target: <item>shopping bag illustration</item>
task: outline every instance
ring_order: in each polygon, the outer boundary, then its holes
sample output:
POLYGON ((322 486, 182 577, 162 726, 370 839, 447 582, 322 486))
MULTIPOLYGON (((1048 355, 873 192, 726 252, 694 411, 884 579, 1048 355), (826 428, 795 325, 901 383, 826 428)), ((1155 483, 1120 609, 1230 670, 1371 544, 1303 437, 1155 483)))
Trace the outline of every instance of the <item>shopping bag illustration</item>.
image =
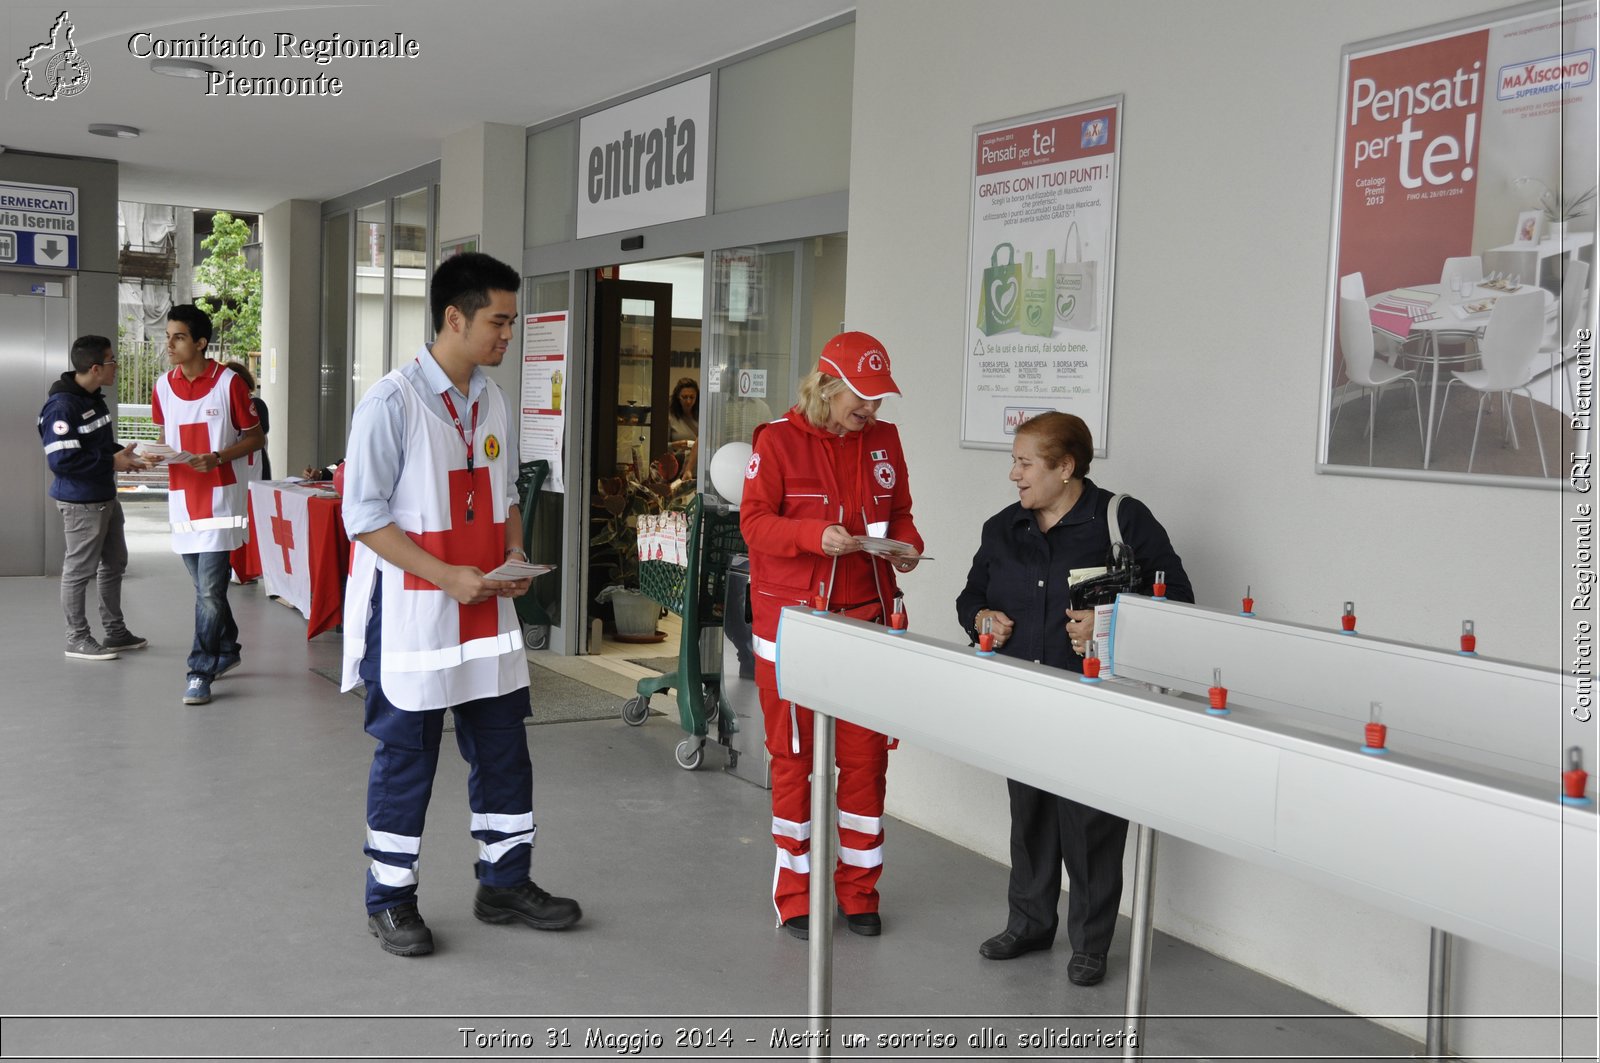
POLYGON ((1021 289, 1021 277, 1013 246, 1009 243, 1002 243, 996 247, 991 256, 991 265, 982 272, 978 326, 986 336, 1017 328, 1021 289), (999 260, 1003 249, 1007 262, 1002 265, 999 260))
POLYGON ((1045 272, 1036 278, 1033 271, 1033 253, 1025 254, 1022 276, 1021 310, 1019 323, 1020 331, 1027 335, 1046 337, 1052 336, 1055 330, 1054 296, 1056 285, 1056 264, 1055 253, 1053 249, 1047 251, 1045 272))
POLYGON ((1061 326, 1078 330, 1092 330, 1096 327, 1095 318, 1098 262, 1084 260, 1077 222, 1073 222, 1069 229, 1061 261, 1056 264, 1054 279, 1055 305, 1055 320, 1061 326))

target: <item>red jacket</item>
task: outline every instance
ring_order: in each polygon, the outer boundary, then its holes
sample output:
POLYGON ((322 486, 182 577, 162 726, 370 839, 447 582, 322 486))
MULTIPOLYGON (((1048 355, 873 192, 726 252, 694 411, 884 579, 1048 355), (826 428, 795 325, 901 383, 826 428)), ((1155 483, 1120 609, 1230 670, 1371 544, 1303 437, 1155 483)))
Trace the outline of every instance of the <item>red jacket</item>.
POLYGON ((921 551, 924 544, 913 523, 908 476, 897 428, 888 422, 876 421, 863 430, 838 436, 813 426, 796 406, 782 419, 756 427, 740 508, 741 530, 750 554, 753 630, 757 655, 771 662, 780 609, 789 605, 809 605, 823 583, 828 585, 830 605, 836 608, 874 604, 886 615, 897 591, 894 568, 885 560, 858 552, 835 559, 822 553, 822 534, 829 525, 842 524, 849 532, 898 539, 921 551))

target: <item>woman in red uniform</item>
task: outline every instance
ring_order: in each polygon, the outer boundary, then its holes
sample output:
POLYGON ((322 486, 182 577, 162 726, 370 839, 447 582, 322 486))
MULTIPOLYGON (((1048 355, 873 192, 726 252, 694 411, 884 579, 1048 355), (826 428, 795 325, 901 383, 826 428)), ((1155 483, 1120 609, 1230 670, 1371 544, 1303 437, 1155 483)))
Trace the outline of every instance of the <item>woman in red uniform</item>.
MULTIPOLYGON (((882 343, 862 332, 847 332, 833 338, 822 350, 816 370, 800 383, 800 401, 780 419, 756 427, 741 505, 741 529, 750 553, 752 618, 758 685, 772 764, 773 835, 777 850, 773 895, 779 923, 794 937, 808 938, 812 712, 778 697, 774 660, 779 612, 786 606, 810 607, 820 595, 831 611, 882 623, 897 593, 896 573, 912 570, 924 543, 914 527, 906 469, 897 428, 875 417, 884 397, 899 396, 882 343), (864 551, 856 536, 896 539, 913 547, 914 555, 888 560, 864 551)), ((877 881, 881 872, 887 738, 841 719, 837 723, 839 860, 834 870, 838 906, 852 932, 871 937, 881 933, 877 881)))

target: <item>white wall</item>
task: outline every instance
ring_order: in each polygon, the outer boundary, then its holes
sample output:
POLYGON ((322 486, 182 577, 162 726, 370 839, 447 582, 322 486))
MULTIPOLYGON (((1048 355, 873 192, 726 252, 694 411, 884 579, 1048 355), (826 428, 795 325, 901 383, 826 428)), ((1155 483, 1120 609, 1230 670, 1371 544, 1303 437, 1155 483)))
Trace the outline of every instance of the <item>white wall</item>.
MULTIPOLYGON (((885 410, 906 440, 919 526, 936 560, 906 580, 909 610, 918 629, 958 639, 953 606, 984 519, 1013 500, 1005 454, 959 448, 971 126, 1120 92, 1125 98, 1109 449, 1090 474, 1099 484, 1146 499, 1168 528, 1204 605, 1234 608, 1249 583, 1261 613, 1290 621, 1333 624, 1345 599, 1355 600, 1363 633, 1451 646, 1463 618, 1474 618, 1483 652, 1554 667, 1561 665, 1561 502, 1555 492, 1318 475, 1314 472, 1341 46, 1483 11, 1481 0, 1354 0, 1330 5, 1254 0, 1208 3, 912 0, 869 0, 857 10, 847 318, 886 342, 909 397, 885 410)), ((1424 1010, 1429 928, 1168 838, 1158 856, 1158 927, 1364 1015, 1424 1010)), ((891 766, 889 811, 1005 862, 1008 819, 1003 779, 912 749, 900 749, 891 766)), ((1455 1010, 1468 1013, 1547 1014, 1562 1010, 1562 977, 1468 942, 1457 942, 1455 1010)), ((1525 1021, 1460 1023, 1452 1047, 1475 1056, 1556 1050, 1525 1021)), ((972 946, 1005 924, 1005 897, 997 896, 972 931, 972 946)), ((1572 981, 1566 1007, 1593 1010, 1594 987, 1572 981)), ((1379 1019, 1420 1038, 1421 1020, 1379 1019)), ((891 858, 887 894, 912 889, 894 878, 891 858)), ((991 706, 976 706, 974 725, 994 716, 991 706)))

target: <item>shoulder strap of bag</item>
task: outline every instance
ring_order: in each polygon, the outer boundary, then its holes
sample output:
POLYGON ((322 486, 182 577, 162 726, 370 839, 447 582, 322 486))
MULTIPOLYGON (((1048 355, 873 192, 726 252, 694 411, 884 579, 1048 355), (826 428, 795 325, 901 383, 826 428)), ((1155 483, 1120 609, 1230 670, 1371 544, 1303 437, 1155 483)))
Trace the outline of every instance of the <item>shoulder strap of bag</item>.
POLYGON ((1110 533, 1109 537, 1113 556, 1118 558, 1126 548, 1120 530, 1119 515, 1120 507, 1123 501, 1132 496, 1122 493, 1118 493, 1113 496, 1108 505, 1106 514, 1110 533))

